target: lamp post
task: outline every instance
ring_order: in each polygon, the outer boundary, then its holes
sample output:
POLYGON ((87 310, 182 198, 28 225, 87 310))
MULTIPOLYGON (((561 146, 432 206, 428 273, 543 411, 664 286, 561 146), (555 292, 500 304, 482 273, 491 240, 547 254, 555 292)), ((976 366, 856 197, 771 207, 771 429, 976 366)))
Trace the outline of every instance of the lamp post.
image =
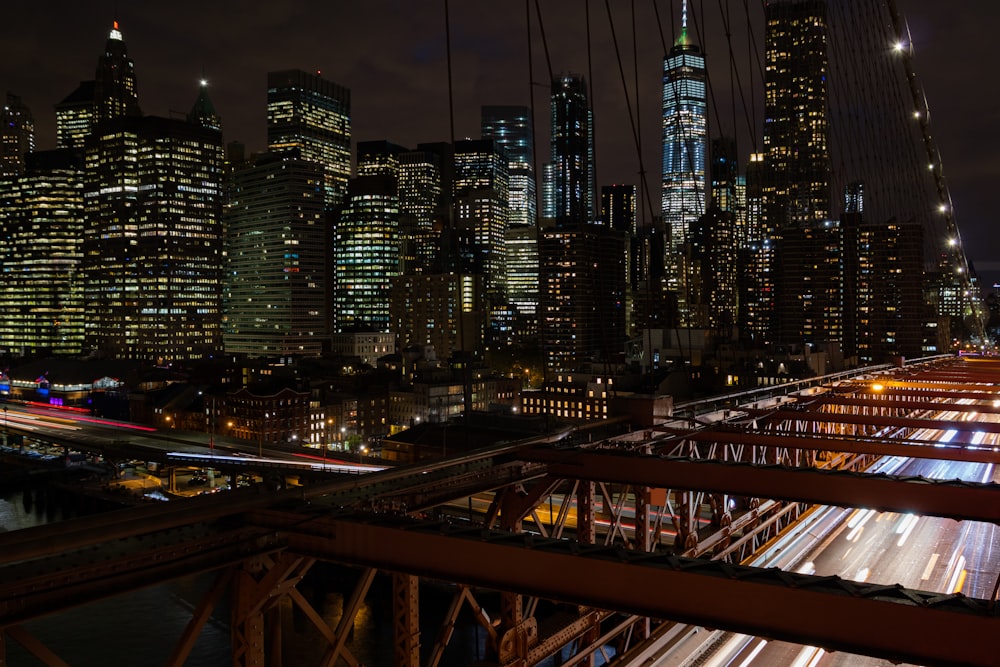
POLYGON ((326 421, 326 427, 324 431, 323 446, 323 464, 325 469, 328 449, 330 448, 331 434, 331 429, 334 423, 333 418, 328 418, 326 421))

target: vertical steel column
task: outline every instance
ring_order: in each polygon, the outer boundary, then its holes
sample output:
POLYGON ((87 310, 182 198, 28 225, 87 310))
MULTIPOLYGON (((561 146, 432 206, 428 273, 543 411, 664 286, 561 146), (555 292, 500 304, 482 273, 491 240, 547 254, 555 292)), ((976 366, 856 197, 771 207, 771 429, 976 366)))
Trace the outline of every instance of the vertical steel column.
POLYGON ((233 660, 233 667, 265 667, 264 641, 264 616, 259 604, 258 585, 250 571, 243 567, 238 570, 233 578, 231 622, 233 660))
POLYGON ((419 667, 420 662, 419 611, 419 578, 413 575, 392 573, 393 608, 394 667, 419 667))

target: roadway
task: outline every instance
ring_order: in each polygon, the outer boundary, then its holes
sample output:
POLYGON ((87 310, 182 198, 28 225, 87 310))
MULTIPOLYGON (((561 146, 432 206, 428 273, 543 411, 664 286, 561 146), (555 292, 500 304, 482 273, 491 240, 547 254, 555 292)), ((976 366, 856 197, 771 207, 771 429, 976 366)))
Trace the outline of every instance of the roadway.
MULTIPOLYGON (((856 581, 892 585, 944 594, 960 592, 970 597, 990 599, 1000 571, 1000 532, 995 524, 861 509, 851 510, 835 507, 819 507, 800 540, 783 543, 753 564, 824 576, 836 576, 856 581)), ((743 667, 777 665, 800 667, 887 667, 893 662, 843 652, 829 653, 817 647, 778 642, 726 632, 701 630, 693 633, 672 652, 653 664, 663 667, 690 667, 696 664, 708 667, 743 667)), ((880 461, 875 472, 947 480, 959 479, 976 483, 1000 482, 1000 473, 990 464, 890 457, 880 461)), ((974 444, 997 444, 996 434, 978 434, 974 444)), ((948 442, 955 433, 936 431, 938 442, 948 442)), ((748 601, 748 613, 752 613, 752 603, 748 601)))
POLYGON ((301 473, 338 473, 357 474, 382 470, 384 466, 347 461, 336 457, 320 458, 304 448, 302 452, 290 452, 252 443, 195 432, 156 428, 144 425, 94 417, 76 412, 10 404, 6 404, 3 414, 3 433, 20 433, 30 438, 66 447, 73 451, 99 453, 109 459, 124 460, 157 461, 183 467, 225 469, 231 471, 243 469, 281 468, 301 473))

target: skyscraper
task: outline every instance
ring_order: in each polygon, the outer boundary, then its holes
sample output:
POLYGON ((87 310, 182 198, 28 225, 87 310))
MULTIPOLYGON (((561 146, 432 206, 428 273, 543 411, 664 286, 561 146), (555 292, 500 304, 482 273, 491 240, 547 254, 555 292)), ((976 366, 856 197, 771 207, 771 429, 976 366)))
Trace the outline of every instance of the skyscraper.
POLYGON ((442 199, 442 167, 440 157, 436 152, 419 149, 400 154, 399 179, 398 187, 400 203, 400 238, 402 259, 401 272, 407 274, 430 272, 439 262, 440 230, 435 231, 435 222, 443 208, 442 199))
POLYGON ((633 287, 645 278, 643 268, 641 246, 637 241, 638 237, 637 212, 637 194, 635 185, 617 185, 601 186, 601 223, 608 227, 624 232, 626 240, 626 274, 629 286, 633 287))
POLYGON ((331 246, 330 230, 325 209, 324 172, 316 163, 285 156, 267 154, 258 158, 255 164, 236 171, 232 177, 230 206, 227 210, 227 257, 224 343, 226 352, 259 356, 285 354, 320 354, 328 340, 330 311, 327 257, 331 246))
POLYGON ((34 122, 30 111, 18 96, 8 92, 0 119, 0 179, 16 176, 24 172, 26 160, 26 156, 34 151, 34 122))
POLYGON ((532 121, 530 108, 522 106, 482 106, 481 132, 483 139, 492 139, 506 150, 508 161, 509 183, 509 223, 513 225, 535 224, 537 213, 536 179, 534 172, 532 121))
POLYGON ((334 304, 336 311, 338 330, 365 329, 388 332, 390 324, 389 309, 391 280, 399 274, 400 261, 398 228, 399 218, 399 203, 397 179, 385 173, 355 177, 350 182, 348 199, 340 213, 336 228, 334 248, 335 272, 334 304))
POLYGON ((0 347, 16 354, 80 354, 83 342, 84 313, 80 268, 83 225, 83 162, 81 152, 69 150, 40 151, 29 156, 25 175, 0 182, 0 225, 5 231, 0 240, 0 254, 3 258, 3 279, 0 283, 0 342, 0 347))
POLYGON ((221 182, 222 154, 221 132, 176 119, 124 116, 98 123, 87 141, 84 197, 86 221, 83 237, 84 291, 87 311, 86 336, 87 346, 117 357, 168 363, 177 360, 204 358, 221 350, 222 190, 221 182))
POLYGON ((95 121, 95 93, 96 81, 82 81, 76 89, 55 106, 57 143, 57 148, 72 148, 83 149, 85 140, 95 121))
POLYGON ((322 78, 319 73, 312 74, 299 70, 286 70, 268 73, 267 111, 268 121, 268 146, 270 151, 277 153, 288 153, 301 159, 317 162, 326 170, 327 205, 331 207, 341 204, 346 194, 348 180, 351 174, 351 128, 350 89, 322 78))
POLYGON ((604 226, 582 223, 549 226, 543 229, 539 245, 540 271, 539 323, 546 370, 555 372, 576 370, 587 362, 608 360, 625 348, 625 233, 604 226))
POLYGON ((662 203, 663 219, 668 231, 664 262, 667 287, 677 293, 682 324, 695 324, 686 304, 699 277, 690 262, 690 229, 705 211, 706 182, 707 101, 705 60, 698 46, 692 43, 687 33, 686 0, 683 4, 681 33, 664 61, 662 122, 663 136, 662 203))
POLYGON ((545 168, 544 216, 567 222, 591 222, 595 220, 594 207, 593 125, 585 80, 581 75, 565 74, 553 78, 551 92, 551 161, 545 168))
POLYGON ((122 33, 116 19, 107 39, 104 53, 100 56, 95 77, 94 101, 96 122, 126 116, 141 116, 138 100, 136 80, 133 62, 128 56, 122 33))
POLYGON ((506 268, 505 235, 508 223, 509 207, 509 194, 508 161, 504 150, 491 139, 457 141, 454 147, 454 189, 455 223, 460 235, 472 241, 477 259, 475 264, 482 267, 485 293, 492 305, 503 303, 506 297, 506 268))
POLYGON ((765 117, 763 142, 765 164, 763 189, 765 225, 769 230, 780 230, 787 225, 804 226, 821 226, 831 218, 830 162, 828 150, 827 83, 828 66, 827 53, 826 0, 776 0, 765 4, 765 117))
POLYGON ((514 324, 518 333, 528 334, 537 331, 537 314, 539 298, 539 276, 538 231, 536 224, 509 225, 505 235, 506 263, 506 286, 508 301, 516 308, 520 321, 514 324))
POLYGON ((827 39, 827 4, 825 0, 783 0, 766 3, 764 164, 762 172, 763 234, 774 241, 775 254, 770 269, 775 277, 773 342, 792 346, 838 344, 843 342, 843 277, 839 221, 831 219, 830 159, 828 150, 827 39))

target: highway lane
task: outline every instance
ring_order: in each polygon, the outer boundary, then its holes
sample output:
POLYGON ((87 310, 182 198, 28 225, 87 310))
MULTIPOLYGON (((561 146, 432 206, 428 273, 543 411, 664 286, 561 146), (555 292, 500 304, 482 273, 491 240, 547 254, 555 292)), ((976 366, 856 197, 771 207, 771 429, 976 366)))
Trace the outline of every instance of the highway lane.
MULTIPOLYGON (((834 575, 851 580, 900 585, 911 588, 944 593, 961 592, 971 597, 990 598, 1000 569, 1000 530, 991 524, 859 509, 820 507, 810 515, 810 525, 799 530, 800 536, 777 543, 768 553, 751 564, 825 576, 834 575)), ((662 667, 736 667, 787 665, 798 667, 825 667, 838 666, 889 667, 893 662, 841 652, 829 654, 821 649, 726 632, 696 629, 672 651, 647 664, 662 667)), ((898 475, 940 479, 959 479, 975 482, 1000 482, 1000 471, 986 464, 887 457, 878 462, 874 470, 898 475)), ((949 442, 955 432, 924 431, 916 438, 949 442)), ((996 435, 977 433, 972 444, 998 446, 996 435)), ((747 601, 747 613, 753 613, 753 601, 747 601)), ((974 412, 968 418, 977 418, 974 412)))
MULTIPOLYGON (((906 587, 944 593, 960 592, 973 597, 986 598, 991 595, 1000 564, 1000 533, 995 525, 990 524, 867 510, 856 510, 849 513, 847 520, 822 542, 804 554, 795 567, 797 571, 826 575, 837 575, 851 580, 890 584, 899 583, 906 587)), ((794 665, 798 667, 889 667, 893 662, 845 653, 828 654, 818 648, 749 638, 732 657, 720 660, 718 665, 794 665)), ((997 481, 998 474, 992 465, 970 463, 908 459, 899 462, 898 474, 979 482, 997 481)))

